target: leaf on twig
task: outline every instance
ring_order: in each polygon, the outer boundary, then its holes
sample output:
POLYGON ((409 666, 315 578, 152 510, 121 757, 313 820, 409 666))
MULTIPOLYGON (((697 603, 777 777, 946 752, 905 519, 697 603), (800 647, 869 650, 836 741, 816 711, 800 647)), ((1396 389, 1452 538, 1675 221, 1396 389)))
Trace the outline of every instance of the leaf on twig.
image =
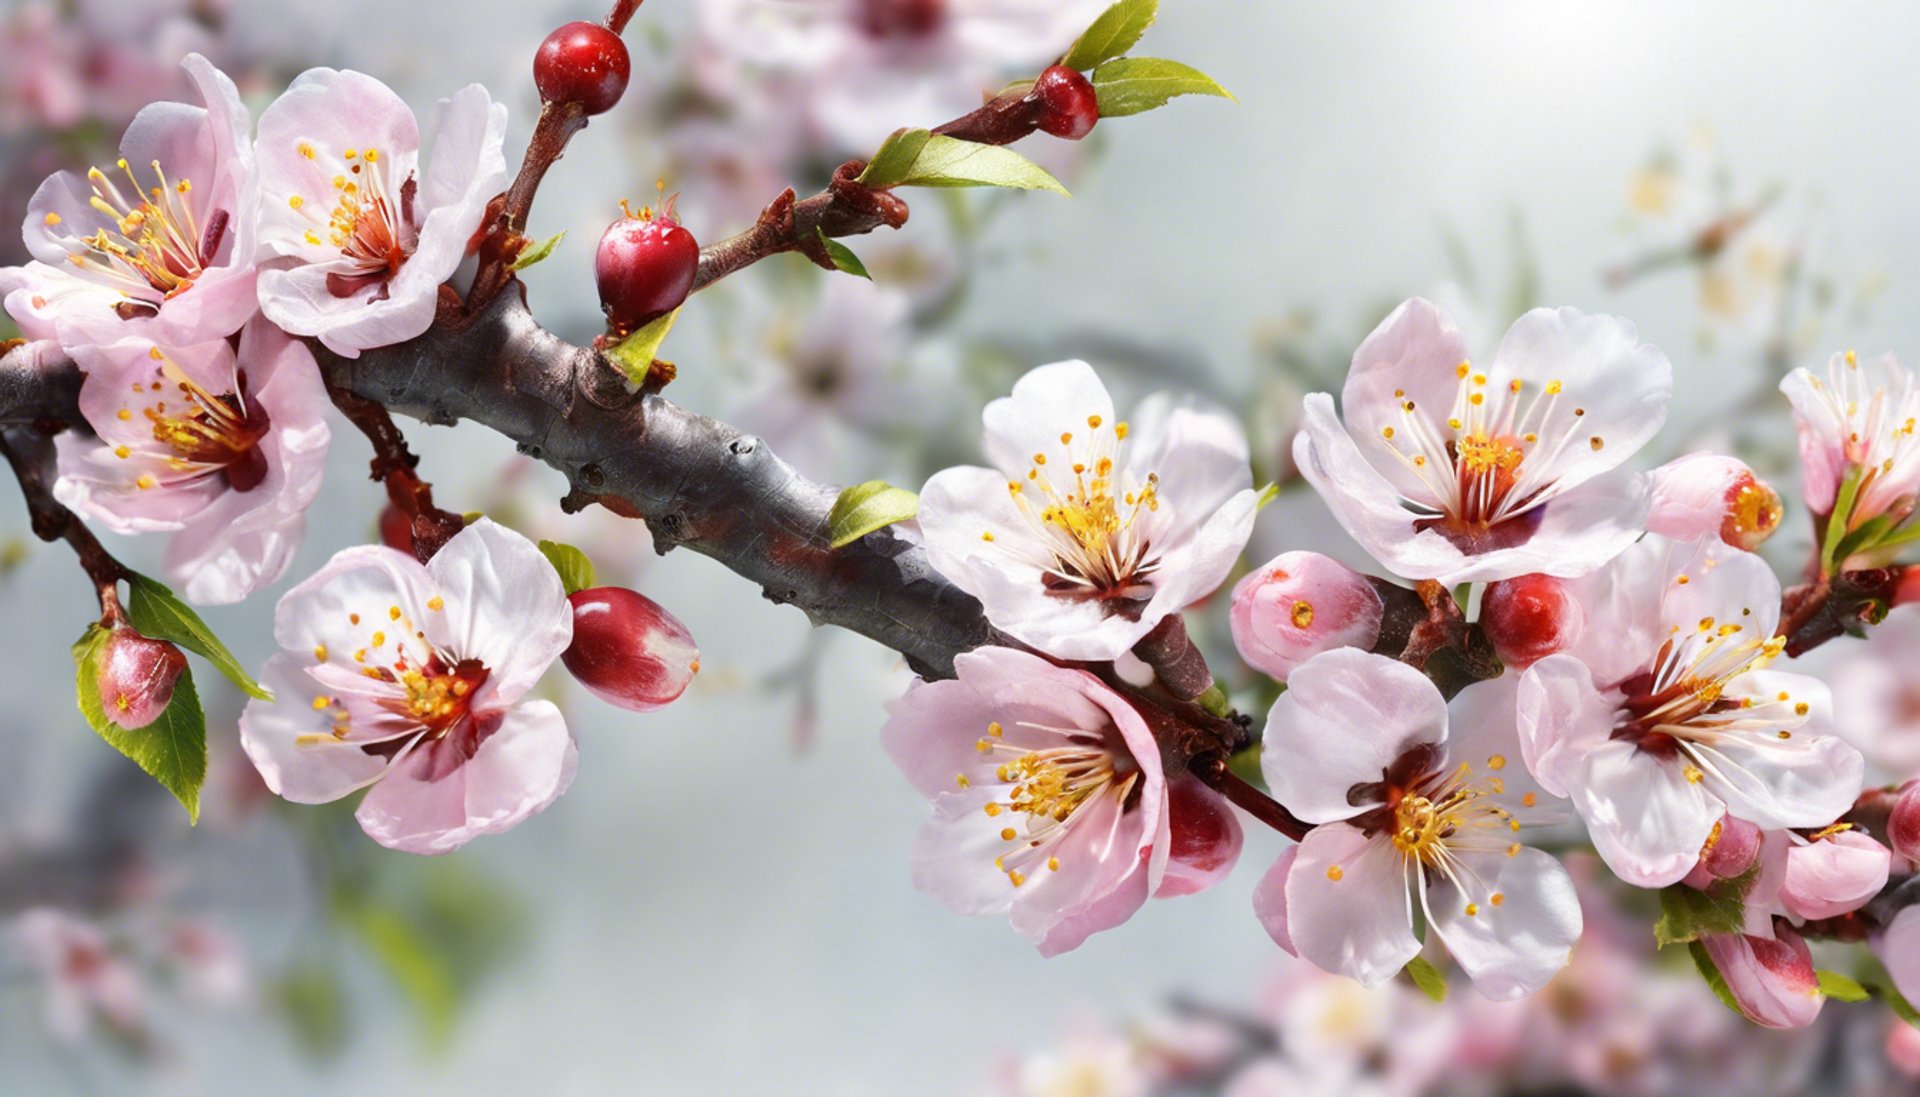
POLYGON ((842 490, 832 508, 827 522, 831 546, 837 549, 881 528, 914 518, 917 513, 917 494, 876 479, 842 490))
POLYGON ((568 544, 547 540, 540 540, 537 547, 553 566, 561 579, 566 592, 570 595, 596 586, 596 570, 589 557, 581 550, 568 544))
POLYGON ((1088 71, 1105 61, 1123 55, 1136 44, 1157 17, 1158 0, 1119 0, 1101 14, 1074 43, 1058 63, 1078 71, 1088 71))
POLYGON ((205 781, 207 758, 204 716, 189 671, 183 667, 168 705, 152 723, 137 729, 125 729, 108 719, 98 688, 99 663, 111 630, 94 623, 71 648, 75 663, 78 706, 83 718, 104 740, 167 788, 185 806, 191 823, 197 823, 200 790, 205 781))
POLYGON ((129 581, 128 618, 136 631, 148 638, 173 642, 206 659, 226 678, 250 697, 273 702, 274 696, 254 679, 197 613, 173 594, 168 587, 144 575, 134 574, 129 581))
POLYGON ((926 129, 905 129, 892 134, 872 158, 856 181, 873 189, 901 186, 938 187, 967 187, 984 186, 1044 190, 1068 196, 1068 191, 1049 173, 1020 154, 1005 147, 981 144, 933 134, 926 129))
POLYGON ((827 255, 837 270, 872 281, 872 276, 857 255, 847 246, 828 236, 823 227, 816 230, 827 255))
POLYGON ((676 309, 643 326, 624 339, 608 347, 604 352, 626 375, 630 385, 638 386, 644 382, 665 338, 672 328, 680 310, 676 309))
POLYGON ((509 267, 509 271, 518 272, 524 270, 549 257, 567 233, 563 230, 533 246, 524 248, 509 267))
POLYGON ((1213 96, 1234 100, 1233 96, 1210 77, 1184 64, 1158 58, 1119 58, 1100 64, 1092 76, 1101 118, 1122 117, 1156 109, 1176 96, 1193 94, 1213 96))

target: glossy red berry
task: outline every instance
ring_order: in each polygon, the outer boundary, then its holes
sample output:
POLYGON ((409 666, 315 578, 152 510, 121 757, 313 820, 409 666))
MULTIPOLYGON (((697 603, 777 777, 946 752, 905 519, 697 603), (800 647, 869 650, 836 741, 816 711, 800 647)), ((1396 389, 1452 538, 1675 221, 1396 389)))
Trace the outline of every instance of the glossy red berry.
POLYGON ((1099 118, 1098 99, 1093 85, 1079 72, 1061 65, 1054 65, 1042 72, 1035 83, 1034 94, 1041 106, 1039 128, 1052 135, 1072 140, 1079 140, 1091 132, 1099 118))
POLYGON ((699 260, 699 245, 691 233, 675 219, 670 198, 659 212, 643 209, 639 217, 624 217, 607 228, 597 247, 595 273, 602 306, 615 335, 624 335, 681 306, 691 291, 699 260))
POLYGON ((96 659, 96 683, 106 717, 119 727, 131 730, 145 727, 153 723, 170 703, 177 681, 186 668, 185 656, 171 643, 142 636, 129 627, 121 626, 114 629, 96 659))
POLYGON ((1562 580, 1537 573, 1491 583, 1483 596, 1479 622, 1501 659, 1511 667, 1519 670, 1576 642, 1584 626, 1584 612, 1562 580))
POLYGON ((629 81, 631 65, 629 53, 621 37, 600 24, 581 21, 566 24, 553 31, 542 43, 535 56, 534 73, 537 88, 545 101, 556 103, 580 103, 588 115, 602 114, 618 103, 629 81))
POLYGON ((574 639, 561 657, 568 670, 593 694, 612 705, 638 712, 652 711, 676 700, 686 690, 699 666, 699 652, 686 627, 654 601, 627 588, 603 587, 578 591, 568 597, 574 612, 574 639))

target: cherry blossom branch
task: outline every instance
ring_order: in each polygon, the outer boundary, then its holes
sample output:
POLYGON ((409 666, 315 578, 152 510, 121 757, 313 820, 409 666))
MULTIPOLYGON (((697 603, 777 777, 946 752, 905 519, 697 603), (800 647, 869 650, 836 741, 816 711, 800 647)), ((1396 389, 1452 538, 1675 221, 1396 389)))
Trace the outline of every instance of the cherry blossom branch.
POLYGON ((54 497, 50 485, 55 450, 49 437, 31 429, 13 429, 0 433, 0 449, 13 470, 26 503, 33 532, 45 542, 64 540, 70 545, 95 588, 102 613, 102 623, 115 626, 126 619, 118 594, 118 584, 131 578, 132 573, 108 552, 82 520, 54 497))
POLYGON ((465 525, 462 517, 434 505, 431 485, 416 473, 419 457, 413 453, 383 404, 330 385, 329 394, 334 404, 371 442, 375 453, 370 463, 371 478, 384 484, 391 503, 409 520, 411 542, 416 556, 425 563, 465 525))

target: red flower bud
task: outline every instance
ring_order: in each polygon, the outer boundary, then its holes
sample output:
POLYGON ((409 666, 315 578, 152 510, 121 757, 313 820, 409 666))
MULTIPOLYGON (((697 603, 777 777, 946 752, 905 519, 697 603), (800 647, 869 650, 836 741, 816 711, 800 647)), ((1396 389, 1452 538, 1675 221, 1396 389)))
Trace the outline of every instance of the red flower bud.
POLYGON ((186 668, 185 656, 174 644, 142 636, 129 627, 121 626, 114 629, 96 657, 96 683, 106 717, 117 726, 131 730, 148 726, 157 719, 171 701, 177 681, 186 668))
POLYGON ((1054 65, 1042 72, 1036 81, 1033 92, 1042 107, 1038 127, 1053 136, 1079 141, 1091 132, 1099 118, 1097 94, 1091 83, 1079 72, 1061 65, 1054 65))
POLYGON ((537 87, 544 101, 555 103, 580 103, 588 115, 602 114, 618 103, 630 78, 630 55, 620 36, 597 23, 573 22, 556 29, 543 42, 535 55, 534 74, 537 87))
POLYGON ((578 591, 568 597, 574 612, 574 638, 561 658, 568 669, 587 689, 611 705, 639 712, 651 711, 673 702, 686 690, 699 666, 698 649, 686 627, 658 604, 632 590, 613 586, 578 591))
POLYGON ((1479 623, 1501 659, 1517 671, 1551 654, 1564 650, 1578 639, 1584 627, 1584 611, 1571 596, 1563 580, 1540 574, 1530 574, 1489 583, 1482 601, 1479 623))
POLYGON ((1739 459, 1703 451, 1676 459, 1652 472, 1653 498, 1648 524, 1649 531, 1678 540, 1691 540, 1715 534, 1728 544, 1750 552, 1774 533, 1784 513, 1780 495, 1739 459))
POLYGON ((596 254, 595 276, 603 309, 614 335, 624 336, 680 306, 691 292, 699 261, 699 246, 693 235, 675 219, 670 198, 657 213, 643 208, 639 217, 625 217, 612 224, 601 237, 596 254))
POLYGON ((1920 864, 1920 780, 1910 782, 1902 788, 1890 815, 1887 827, 1889 844, 1897 855, 1920 864))

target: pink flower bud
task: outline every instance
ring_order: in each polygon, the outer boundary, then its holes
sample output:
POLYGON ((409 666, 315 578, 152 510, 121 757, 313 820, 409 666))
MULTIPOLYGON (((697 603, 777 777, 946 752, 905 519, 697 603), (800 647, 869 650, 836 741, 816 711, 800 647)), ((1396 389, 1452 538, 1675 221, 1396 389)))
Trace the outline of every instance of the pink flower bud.
POLYGON ((1370 648, 1379 637, 1384 608, 1380 595, 1364 576, 1331 558, 1317 553, 1300 551, 1281 554, 1241 579, 1234 589, 1230 618, 1232 636, 1244 661, 1283 682, 1295 668, 1316 654, 1340 647, 1370 648))
POLYGON ((1799 918, 1813 920, 1837 917, 1859 908, 1875 896, 1888 881, 1891 859, 1888 848, 1858 830, 1846 829, 1789 849, 1785 877, 1779 897, 1787 911, 1799 918))
POLYGON ((1579 603, 1573 598, 1564 580, 1540 574, 1530 574, 1490 583, 1483 598, 1478 622, 1504 663, 1518 671, 1575 643, 1584 629, 1585 615, 1579 603))
POLYGON ((1798 935, 1783 925, 1777 928, 1777 938, 1733 934, 1704 936, 1701 941, 1743 1015, 1755 1023, 1770 1028, 1800 1028, 1812 1023, 1824 1002, 1808 947, 1798 935))
POLYGON ((681 697, 699 668, 698 649, 686 627, 658 604, 632 590, 615 586, 581 590, 569 596, 574 616, 573 638, 561 658, 568 669, 590 691, 609 704, 639 712, 653 711, 681 697))
POLYGON ((1779 494, 1739 459, 1701 451, 1674 460, 1652 472, 1653 494, 1648 531, 1678 540, 1689 541, 1716 535, 1731 546, 1752 551, 1778 528, 1784 512, 1779 494))
POLYGON ((121 626, 114 629, 96 659, 96 681, 105 716, 115 725, 130 730, 146 727, 155 721, 171 701, 177 680, 186 668, 185 656, 173 643, 145 638, 129 627, 121 626))
POLYGON ((1714 828, 1701 852, 1700 862, 1684 879, 1686 885, 1704 890, 1717 880, 1739 877, 1751 869, 1761 852, 1763 833, 1758 826, 1725 814, 1714 828))
POLYGON ((1907 783, 1901 790, 1890 815, 1887 827, 1889 841, 1894 852, 1910 861, 1920 863, 1920 780, 1907 783))

